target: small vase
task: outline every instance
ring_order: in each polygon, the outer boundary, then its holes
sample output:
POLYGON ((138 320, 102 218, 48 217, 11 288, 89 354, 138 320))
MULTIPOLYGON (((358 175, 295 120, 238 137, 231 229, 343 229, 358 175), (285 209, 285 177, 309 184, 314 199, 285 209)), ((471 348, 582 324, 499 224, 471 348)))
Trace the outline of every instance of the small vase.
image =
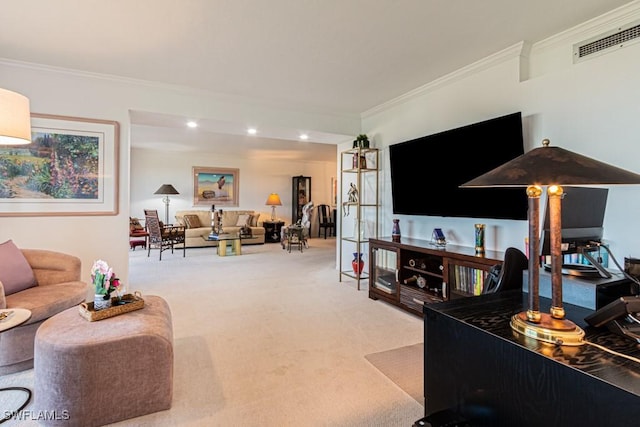
POLYGON ((399 219, 393 219, 392 236, 392 241, 394 241, 399 242, 401 238, 401 233, 399 223, 399 219))
POLYGON ((111 307, 111 299, 109 295, 95 294, 94 297, 94 310, 97 311, 105 309, 111 307), (107 299, 104 298, 106 297, 107 299))
POLYGON ((362 253, 356 253, 358 252, 354 253, 353 254, 354 258, 352 262, 352 267, 355 274, 359 275, 362 273, 364 266, 364 262, 362 259, 362 253))

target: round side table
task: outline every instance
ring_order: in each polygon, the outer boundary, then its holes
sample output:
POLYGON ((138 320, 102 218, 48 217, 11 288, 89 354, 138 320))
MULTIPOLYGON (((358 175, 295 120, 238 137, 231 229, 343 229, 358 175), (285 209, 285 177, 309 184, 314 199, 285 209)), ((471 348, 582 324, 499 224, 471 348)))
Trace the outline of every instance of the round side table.
MULTIPOLYGON (((31 315, 31 311, 26 309, 18 308, 14 308, 10 309, 0 309, 0 332, 7 330, 20 325, 30 319, 31 315)), ((28 388, 22 387, 7 387, 5 388, 0 388, 0 392, 17 391, 25 392, 28 395, 26 399, 19 408, 11 412, 4 418, 0 419, 0 424, 12 418, 12 415, 24 409, 31 400, 32 393, 28 388)))

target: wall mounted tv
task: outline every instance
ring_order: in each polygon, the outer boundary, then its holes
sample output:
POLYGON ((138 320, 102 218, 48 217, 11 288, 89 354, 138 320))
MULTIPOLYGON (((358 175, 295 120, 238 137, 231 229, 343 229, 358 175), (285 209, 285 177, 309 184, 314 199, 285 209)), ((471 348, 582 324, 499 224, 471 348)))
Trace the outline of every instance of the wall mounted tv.
POLYGON ((460 185, 489 171, 524 153, 521 112, 517 112, 485 121, 391 145, 389 149, 393 210, 395 214, 523 220, 527 220, 527 200, 525 188, 459 188, 460 185))

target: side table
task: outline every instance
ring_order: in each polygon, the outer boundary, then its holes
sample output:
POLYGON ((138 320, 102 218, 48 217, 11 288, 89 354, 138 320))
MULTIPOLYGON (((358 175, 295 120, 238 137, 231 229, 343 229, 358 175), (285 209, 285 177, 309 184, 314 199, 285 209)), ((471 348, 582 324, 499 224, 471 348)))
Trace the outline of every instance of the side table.
POLYGON ((284 225, 284 221, 263 221, 263 226, 265 229, 265 243, 279 243, 281 240, 281 230, 284 225))
MULTIPOLYGON (((31 315, 31 311, 27 309, 17 308, 10 309, 0 309, 0 332, 7 330, 20 325, 30 319, 31 315)), ((32 394, 30 389, 23 387, 8 387, 4 388, 0 388, 0 392, 21 391, 27 394, 26 400, 21 404, 19 408, 14 411, 9 412, 4 418, 0 419, 0 423, 7 421, 15 414, 25 408, 30 401, 32 394)))

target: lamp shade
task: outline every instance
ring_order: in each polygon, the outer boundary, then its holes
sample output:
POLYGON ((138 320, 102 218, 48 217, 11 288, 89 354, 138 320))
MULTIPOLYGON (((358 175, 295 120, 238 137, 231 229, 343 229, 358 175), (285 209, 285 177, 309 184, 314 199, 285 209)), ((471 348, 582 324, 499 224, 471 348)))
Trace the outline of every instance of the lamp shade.
POLYGON ((31 123, 28 98, 18 93, 3 89, 0 89, 0 145, 23 145, 31 143, 31 123))
POLYGON ((544 139, 543 146, 534 149, 484 174, 461 185, 461 187, 527 187, 533 185, 596 185, 619 184, 640 184, 640 175, 605 163, 561 148, 549 146, 549 139, 544 139))
POLYGON ((170 184, 164 184, 153 194, 164 195, 168 195, 179 194, 179 192, 170 184))
POLYGON ((281 206, 282 204, 279 195, 276 193, 271 193, 268 198, 265 204, 268 206, 281 206))

